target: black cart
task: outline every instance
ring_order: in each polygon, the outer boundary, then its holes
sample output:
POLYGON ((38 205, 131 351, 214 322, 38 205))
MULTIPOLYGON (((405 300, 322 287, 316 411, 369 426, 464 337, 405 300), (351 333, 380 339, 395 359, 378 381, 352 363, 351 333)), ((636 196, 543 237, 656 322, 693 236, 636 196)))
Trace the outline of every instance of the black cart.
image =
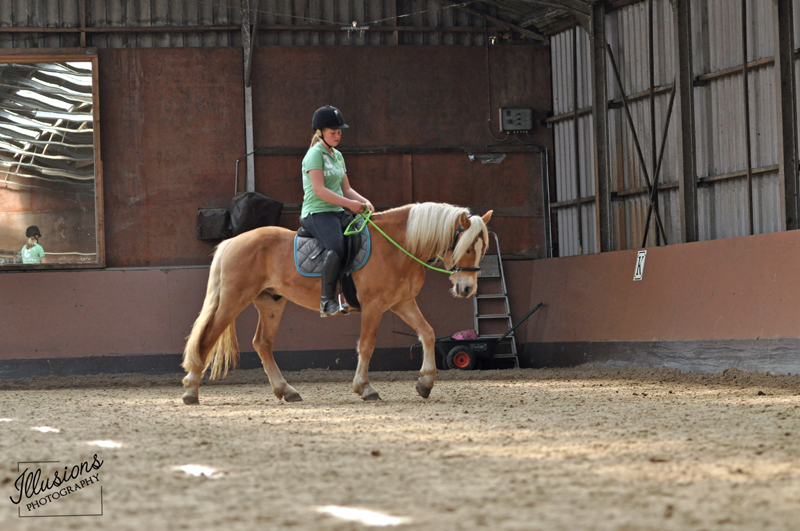
MULTIPOLYGON (((471 370, 477 367, 480 361, 492 360, 499 343, 505 339, 544 304, 540 302, 518 322, 500 337, 483 337, 479 336, 475 339, 455 339, 450 335, 436 338, 435 345, 436 352, 442 363, 437 363, 437 367, 443 369, 450 369, 471 370)), ((413 349, 422 344, 418 342, 409 348, 413 359, 413 349)))

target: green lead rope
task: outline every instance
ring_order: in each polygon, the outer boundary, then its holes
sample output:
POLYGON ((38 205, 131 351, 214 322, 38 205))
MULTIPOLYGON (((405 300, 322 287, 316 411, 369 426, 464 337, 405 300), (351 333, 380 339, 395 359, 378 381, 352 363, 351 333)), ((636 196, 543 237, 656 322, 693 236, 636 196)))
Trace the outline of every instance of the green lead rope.
POLYGON ((362 232, 369 222, 370 224, 389 241, 406 254, 424 266, 436 271, 444 273, 449 275, 454 273, 454 271, 450 271, 432 266, 416 257, 401 246, 390 237, 370 219, 372 212, 371 210, 367 209, 356 217, 353 221, 348 224, 343 234, 347 236, 362 232), (360 228, 351 230, 351 227, 360 220, 364 220, 365 221, 360 228))

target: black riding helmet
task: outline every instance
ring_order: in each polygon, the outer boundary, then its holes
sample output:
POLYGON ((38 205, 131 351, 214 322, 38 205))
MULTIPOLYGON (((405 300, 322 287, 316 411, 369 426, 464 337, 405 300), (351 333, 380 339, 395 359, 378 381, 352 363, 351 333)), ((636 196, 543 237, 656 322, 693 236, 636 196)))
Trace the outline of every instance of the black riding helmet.
POLYGON ((337 130, 350 128, 345 122, 341 112, 336 108, 328 105, 320 108, 314 113, 312 120, 312 130, 322 130, 326 128, 337 130))
POLYGON ((41 237, 41 233, 38 227, 36 226, 29 226, 26 230, 26 237, 41 237))

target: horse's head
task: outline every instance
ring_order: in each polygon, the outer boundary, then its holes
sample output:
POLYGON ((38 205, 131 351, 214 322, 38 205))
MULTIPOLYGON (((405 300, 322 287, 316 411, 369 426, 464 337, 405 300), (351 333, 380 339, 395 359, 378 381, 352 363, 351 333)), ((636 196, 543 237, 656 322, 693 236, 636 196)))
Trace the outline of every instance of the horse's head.
POLYGON ((468 216, 462 213, 454 230, 453 244, 444 257, 446 267, 454 272, 450 276, 450 280, 453 285, 451 291, 455 297, 470 297, 477 288, 477 281, 480 260, 485 254, 489 245, 487 224, 491 218, 493 211, 489 210, 484 216, 468 216))

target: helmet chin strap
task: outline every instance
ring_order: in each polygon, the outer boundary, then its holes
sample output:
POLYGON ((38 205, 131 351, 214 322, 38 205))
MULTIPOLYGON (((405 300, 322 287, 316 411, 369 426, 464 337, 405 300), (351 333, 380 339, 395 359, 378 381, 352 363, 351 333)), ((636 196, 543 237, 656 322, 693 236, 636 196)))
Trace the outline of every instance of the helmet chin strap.
POLYGON ((330 145, 324 138, 324 134, 316 134, 316 135, 322 143, 326 146, 328 151, 333 154, 333 146, 330 145))

